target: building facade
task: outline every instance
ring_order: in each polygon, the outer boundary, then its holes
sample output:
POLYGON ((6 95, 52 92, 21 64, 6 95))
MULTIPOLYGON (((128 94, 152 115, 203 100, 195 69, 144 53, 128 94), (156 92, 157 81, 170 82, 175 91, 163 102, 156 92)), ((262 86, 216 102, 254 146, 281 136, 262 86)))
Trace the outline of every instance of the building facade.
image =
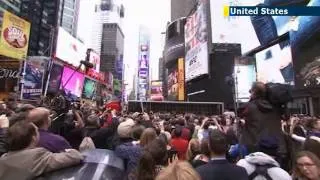
POLYGON ((62 0, 61 2, 60 0, 59 25, 62 27, 73 36, 76 36, 77 31, 78 19, 80 3, 80 0, 62 0))
POLYGON ((26 0, 21 2, 21 9, 20 16, 30 22, 31 22, 30 39, 29 43, 28 56, 35 56, 39 55, 44 56, 49 56, 51 51, 51 47, 54 38, 55 30, 58 25, 58 15, 59 6, 58 1, 52 0, 40 1, 42 0, 26 0))
POLYGON ((106 72, 110 72, 113 74, 114 92, 117 97, 121 99, 122 99, 122 95, 123 89, 122 91, 123 83, 123 74, 124 70, 123 65, 124 41, 124 35, 121 29, 118 24, 114 23, 105 23, 104 25, 103 23, 101 46, 101 56, 100 54, 101 60, 100 71, 106 72))
POLYGON ((191 11, 195 6, 197 2, 197 0, 171 0, 171 21, 174 21, 179 18, 188 16, 191 11))

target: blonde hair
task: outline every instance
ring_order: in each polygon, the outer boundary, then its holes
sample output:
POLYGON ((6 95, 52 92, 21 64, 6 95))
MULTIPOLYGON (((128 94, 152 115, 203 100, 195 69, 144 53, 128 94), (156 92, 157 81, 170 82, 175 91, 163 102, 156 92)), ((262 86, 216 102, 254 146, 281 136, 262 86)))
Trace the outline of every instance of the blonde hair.
POLYGON ((186 155, 188 161, 192 161, 196 155, 201 153, 201 149, 200 142, 196 139, 191 139, 189 143, 186 155))
POLYGON ((175 162, 167 167, 168 168, 163 169, 160 173, 156 178, 156 180, 199 180, 201 179, 199 175, 192 167, 188 162, 181 161, 177 161, 175 162))
POLYGON ((155 139, 157 138, 157 136, 156 131, 152 128, 148 128, 144 130, 140 138, 140 145, 143 147, 147 145, 155 139))

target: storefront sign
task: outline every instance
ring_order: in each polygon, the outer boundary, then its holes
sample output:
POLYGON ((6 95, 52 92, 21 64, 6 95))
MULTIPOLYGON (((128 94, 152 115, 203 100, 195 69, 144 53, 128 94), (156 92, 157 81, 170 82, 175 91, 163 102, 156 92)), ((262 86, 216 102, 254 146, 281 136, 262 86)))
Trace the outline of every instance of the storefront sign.
POLYGON ((0 66, 0 79, 5 79, 9 78, 18 79, 20 75, 20 74, 19 70, 15 69, 11 69, 1 68, 0 66))

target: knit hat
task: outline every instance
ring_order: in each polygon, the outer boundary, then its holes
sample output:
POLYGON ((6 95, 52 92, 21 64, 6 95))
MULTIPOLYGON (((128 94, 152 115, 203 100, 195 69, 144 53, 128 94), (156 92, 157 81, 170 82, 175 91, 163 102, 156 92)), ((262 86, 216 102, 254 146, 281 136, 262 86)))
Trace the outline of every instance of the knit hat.
POLYGON ((125 121, 120 123, 117 130, 118 134, 120 138, 130 138, 131 136, 131 132, 132 128, 135 124, 135 122, 131 119, 126 119, 125 121))
POLYGON ((271 137, 265 137, 261 138, 258 145, 259 147, 259 151, 271 156, 275 156, 276 157, 278 153, 279 143, 279 142, 278 138, 270 136, 271 137))

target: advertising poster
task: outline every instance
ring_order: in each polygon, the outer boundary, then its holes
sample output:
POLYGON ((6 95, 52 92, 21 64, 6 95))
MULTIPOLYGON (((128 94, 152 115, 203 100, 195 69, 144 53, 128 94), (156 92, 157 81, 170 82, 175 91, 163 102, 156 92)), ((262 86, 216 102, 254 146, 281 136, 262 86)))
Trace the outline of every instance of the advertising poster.
POLYGON ((15 15, 7 11, 4 11, 0 43, 0 55, 6 56, 9 57, 16 59, 25 59, 27 56, 29 40, 30 28, 31 27, 30 23, 15 15))
POLYGON ((24 79, 24 83, 22 89, 22 91, 23 99, 30 100, 39 100, 41 97, 42 92, 44 75, 47 67, 48 59, 44 57, 29 57, 26 61, 25 66, 24 73, 25 71, 24 79))
POLYGON ((95 81, 88 78, 85 78, 84 83, 83 91, 82 93, 82 97, 86 99, 93 99, 94 95, 95 96, 97 88, 96 86, 97 84, 95 81))
POLYGON ((64 91, 67 93, 69 93, 78 97, 80 97, 82 93, 83 86, 84 80, 84 76, 82 73, 78 72, 72 73, 74 72, 74 70, 68 67, 64 67, 62 78, 62 80, 60 88, 65 90, 64 91), (66 83, 69 79, 71 77, 70 82, 66 83), (73 74, 73 75, 72 78, 71 76, 73 74))
POLYGON ((185 27, 185 47, 186 51, 185 62, 185 75, 186 81, 189 81, 200 76, 208 73, 208 39, 207 16, 207 7, 208 3, 207 0, 200 0, 199 4, 195 13, 188 18, 185 27))
POLYGON ((180 101, 184 101, 185 99, 185 84, 184 67, 184 60, 183 58, 179 58, 178 61, 178 100, 180 101))
POLYGON ((54 93, 58 92, 60 87, 61 81, 63 70, 63 66, 55 63, 52 66, 51 73, 50 71, 50 76, 48 88, 48 92, 53 93, 54 93))

